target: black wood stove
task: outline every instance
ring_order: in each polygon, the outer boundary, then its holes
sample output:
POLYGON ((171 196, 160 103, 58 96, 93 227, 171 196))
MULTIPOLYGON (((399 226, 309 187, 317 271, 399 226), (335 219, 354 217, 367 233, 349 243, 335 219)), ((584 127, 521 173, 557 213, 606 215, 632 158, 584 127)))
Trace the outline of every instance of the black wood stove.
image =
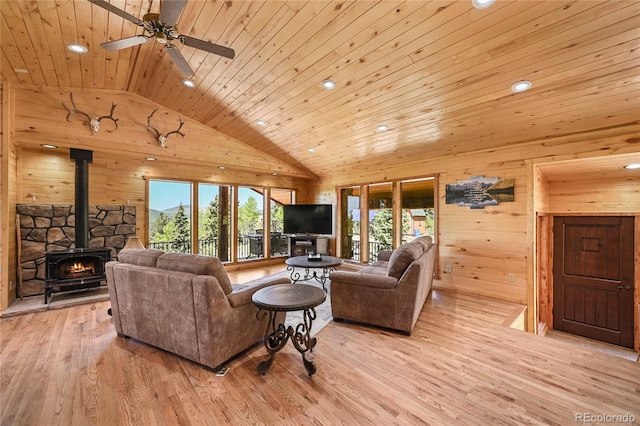
POLYGON ((111 258, 111 248, 88 248, 89 236, 88 166, 92 161, 92 151, 76 149, 71 148, 70 153, 70 158, 75 161, 75 248, 68 250, 52 250, 45 253, 46 264, 45 285, 45 305, 49 300, 49 296, 55 291, 70 291, 95 287, 99 286, 101 281, 106 281, 105 265, 111 258))
POLYGON ((107 248, 81 248, 77 249, 52 251, 46 253, 45 305, 47 304, 50 295, 55 291, 70 291, 91 288, 99 286, 101 281, 106 281, 105 263, 111 260, 111 249, 107 248))

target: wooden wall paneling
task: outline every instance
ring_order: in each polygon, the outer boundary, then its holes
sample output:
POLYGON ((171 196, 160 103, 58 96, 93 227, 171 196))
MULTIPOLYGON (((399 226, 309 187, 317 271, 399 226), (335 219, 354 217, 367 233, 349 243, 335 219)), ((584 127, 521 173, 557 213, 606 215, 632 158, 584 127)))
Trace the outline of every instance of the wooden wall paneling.
MULTIPOLYGON (((556 203, 549 194, 553 189, 542 172, 528 173, 527 167, 544 165, 578 160, 585 161, 580 170, 589 169, 589 161, 606 162, 608 157, 622 155, 635 156, 639 150, 640 125, 629 126, 541 140, 498 149, 480 150, 463 154, 417 160, 390 156, 382 169, 365 165, 361 168, 335 171, 331 178, 321 180, 316 190, 324 191, 348 184, 378 182, 438 174, 438 203, 439 279, 435 285, 526 304, 527 300, 527 286, 532 275, 533 261, 530 246, 537 213, 551 210, 556 203), (476 174, 515 178, 515 201, 474 211, 444 203, 445 185, 476 174), (533 179, 533 210, 527 204, 528 179, 533 179), (445 264, 451 264, 454 268, 452 273, 444 273, 445 264), (513 273, 515 281, 508 281, 509 273, 513 273)), ((622 186, 611 187, 614 181, 603 179, 605 175, 597 174, 598 180, 603 180, 602 193, 613 192, 608 196, 613 200, 633 198, 638 191, 626 185, 622 195, 615 194, 622 186)), ((573 163, 567 168, 559 166, 569 172, 579 166, 573 163)), ((549 270, 535 269, 539 275, 548 274, 549 270)), ((534 324, 528 324, 528 330, 534 332, 534 324)), ((619 203, 617 208, 631 208, 619 203)), ((584 176, 583 170, 576 175, 584 176)), ((536 244, 545 244, 544 239, 536 244)))
POLYGON ((564 212, 597 213, 620 212, 640 212, 640 170, 625 170, 627 176, 617 176, 609 177, 602 173, 594 177, 586 171, 584 178, 577 180, 555 181, 549 182, 549 211, 556 213, 564 212))
POLYGON ((538 316, 537 318, 538 326, 535 331, 539 334, 552 325, 553 294, 552 289, 552 260, 551 249, 552 239, 551 216, 544 214, 537 215, 537 251, 536 255, 537 263, 537 279, 535 282, 537 285, 537 304, 538 316))
POLYGON ((367 186, 361 186, 360 190, 360 261, 362 263, 369 263, 369 256, 368 251, 369 241, 368 226, 369 228, 368 212, 369 198, 369 192, 367 186))
POLYGON ((634 224, 634 236, 635 246, 634 263, 635 303, 636 310, 635 312, 634 335, 634 351, 640 351, 640 214, 636 214, 634 224))
MULTIPOLYGON (((153 162, 116 157, 102 152, 94 153, 93 162, 89 168, 89 199, 91 204, 115 204, 135 206, 138 213, 138 218, 136 226, 138 235, 146 245, 148 231, 147 180, 152 179, 173 179, 234 185, 239 183, 260 186, 287 188, 297 191, 302 201, 307 197, 306 180, 283 178, 279 176, 260 177, 252 173, 236 173, 232 171, 215 168, 185 165, 165 164, 160 161, 153 162)), ((69 158, 69 152, 65 149, 50 150, 42 148, 25 148, 20 162, 22 181, 19 203, 32 203, 34 195, 37 203, 74 204, 74 164, 69 158)))
MULTIPOLYGON (((220 165, 258 172, 306 178, 313 177, 307 171, 298 169, 276 158, 270 157, 251 147, 192 120, 182 118, 186 123, 182 129, 186 135, 184 139, 175 134, 169 138, 165 149, 160 148, 155 137, 146 130, 148 115, 159 106, 141 97, 123 92, 104 90, 97 91, 85 90, 73 91, 77 107, 91 115, 108 114, 113 101, 117 106, 113 116, 119 119, 117 131, 110 120, 103 121, 98 135, 92 135, 86 119, 76 114, 70 116, 70 122, 65 121, 67 113, 62 104, 70 105, 69 94, 72 90, 54 90, 49 88, 21 86, 17 91, 16 137, 18 142, 29 145, 38 145, 42 143, 52 143, 64 147, 80 147, 98 152, 110 153, 117 152, 121 155, 141 159, 148 156, 184 164, 194 164, 211 167, 220 165)), ((178 127, 179 114, 161 109, 158 115, 162 119, 156 125, 160 131, 165 133, 178 127)))
POLYGON ((544 174, 537 165, 531 164, 533 172, 532 185, 533 210, 532 215, 535 219, 536 230, 534 244, 535 242, 535 274, 532 280, 536 293, 537 301, 536 305, 537 313, 535 320, 533 322, 536 327, 531 330, 539 334, 551 323, 551 311, 552 307, 551 300, 552 294, 549 280, 553 277, 551 273, 550 228, 549 229, 550 218, 546 213, 548 210, 548 182, 544 174))
MULTIPOLYGON (((3 202, 0 205, 0 265, 4 265, 8 264, 8 256, 9 240, 8 236, 9 228, 9 210, 4 201, 9 199, 8 191, 9 189, 8 180, 9 176, 8 149, 9 140, 6 131, 5 119, 9 105, 8 99, 6 99, 7 86, 10 84, 2 78, 0 81, 0 98, 2 101, 0 104, 0 122, 2 126, 0 136, 0 198, 3 202)), ((8 297, 5 298, 5 293, 4 288, 8 286, 9 278, 9 269, 3 267, 0 271, 0 310, 5 309, 8 305, 8 297)))
POLYGON ((526 300, 527 308, 525 326, 525 330, 531 330, 532 333, 537 333, 539 323, 538 300, 538 287, 537 283, 538 271, 537 245, 538 233, 538 226, 536 218, 536 202, 535 198, 536 194, 534 188, 536 184, 537 170, 532 161, 528 160, 525 162, 527 171, 526 188, 526 200, 527 204, 526 211, 527 242, 526 247, 526 258, 530 260, 526 264, 526 300))
POLYGON ((16 297, 17 274, 16 270, 17 254, 16 249, 17 245, 15 219, 18 176, 18 153, 19 149, 13 141, 13 137, 15 121, 14 102, 14 91, 12 85, 3 79, 0 83, 1 100, 0 111, 1 122, 0 173, 0 194, 2 202, 0 204, 0 263, 1 267, 0 276, 0 310, 5 310, 16 297))

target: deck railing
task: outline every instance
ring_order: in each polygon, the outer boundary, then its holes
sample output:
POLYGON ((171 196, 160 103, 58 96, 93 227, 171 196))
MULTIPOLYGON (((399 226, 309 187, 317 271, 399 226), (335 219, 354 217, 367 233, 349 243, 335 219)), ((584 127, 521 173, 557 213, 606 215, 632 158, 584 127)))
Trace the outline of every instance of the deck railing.
MULTIPOLYGON (((376 241, 369 241, 369 262, 376 262, 379 251, 386 250, 391 250, 393 246, 389 243, 387 243, 376 241)), ((353 253, 352 260, 360 261, 361 257, 361 245, 359 240, 352 240, 352 249, 353 253)))
MULTIPOLYGON (((238 239, 238 259, 242 260, 263 258, 263 247, 262 238, 254 236, 242 235, 238 239)), ((149 242, 149 248, 161 250, 166 252, 181 253, 191 253, 191 242, 170 241, 168 242, 149 242)), ((271 257, 282 256, 288 255, 288 236, 284 235, 271 235, 271 257)), ((198 239, 198 253, 204 255, 213 256, 217 256, 218 250, 218 238, 198 239)), ((377 241, 369 241, 369 258, 370 262, 376 262, 379 251, 392 249, 392 244, 377 241)), ((352 245, 353 253, 352 260, 360 261, 361 257, 361 246, 359 240, 354 240, 352 245)))
MULTIPOLYGON (((254 236, 242 235, 238 239, 238 259, 263 258, 263 245, 262 238, 254 236)), ((149 248, 175 253, 191 253, 191 242, 171 241, 165 242, 155 241, 149 243, 149 248)), ((284 235, 271 235, 271 257, 288 255, 288 236, 284 235)), ((198 253, 202 255, 213 256, 218 256, 218 238, 198 239, 198 253)))

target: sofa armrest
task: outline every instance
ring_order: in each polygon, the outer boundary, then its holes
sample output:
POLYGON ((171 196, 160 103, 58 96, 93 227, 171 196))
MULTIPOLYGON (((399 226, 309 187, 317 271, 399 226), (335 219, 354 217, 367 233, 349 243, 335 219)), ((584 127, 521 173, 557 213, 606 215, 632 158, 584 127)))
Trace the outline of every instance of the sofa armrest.
POLYGON ((391 289, 396 287, 398 283, 398 279, 394 277, 370 274, 356 272, 340 271, 335 271, 330 273, 331 286, 343 284, 385 289, 391 289))
POLYGON ((392 250, 383 250, 378 253, 377 261, 389 261, 390 257, 393 252, 392 250))
POLYGON ((231 306, 235 308, 241 306, 252 303, 252 295, 258 290, 265 287, 277 284, 291 284, 291 280, 286 277, 265 277, 256 279, 243 284, 236 284, 232 285, 232 292, 226 296, 231 306))

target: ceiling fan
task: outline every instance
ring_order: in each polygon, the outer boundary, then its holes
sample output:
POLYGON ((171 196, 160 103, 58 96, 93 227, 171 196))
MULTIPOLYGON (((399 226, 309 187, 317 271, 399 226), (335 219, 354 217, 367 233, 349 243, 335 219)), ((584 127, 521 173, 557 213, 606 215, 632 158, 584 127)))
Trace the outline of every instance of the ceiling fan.
POLYGON ((233 49, 209 42, 184 35, 180 35, 177 31, 176 23, 186 4, 187 0, 163 0, 160 13, 148 13, 144 15, 142 21, 135 17, 103 0, 87 0, 106 10, 132 22, 143 28, 148 35, 143 34, 103 43, 100 45, 105 49, 115 51, 149 42, 155 40, 164 45, 164 49, 174 62, 182 74, 189 77, 195 74, 179 50, 172 42, 176 40, 185 45, 219 55, 231 59, 236 55, 233 49))

